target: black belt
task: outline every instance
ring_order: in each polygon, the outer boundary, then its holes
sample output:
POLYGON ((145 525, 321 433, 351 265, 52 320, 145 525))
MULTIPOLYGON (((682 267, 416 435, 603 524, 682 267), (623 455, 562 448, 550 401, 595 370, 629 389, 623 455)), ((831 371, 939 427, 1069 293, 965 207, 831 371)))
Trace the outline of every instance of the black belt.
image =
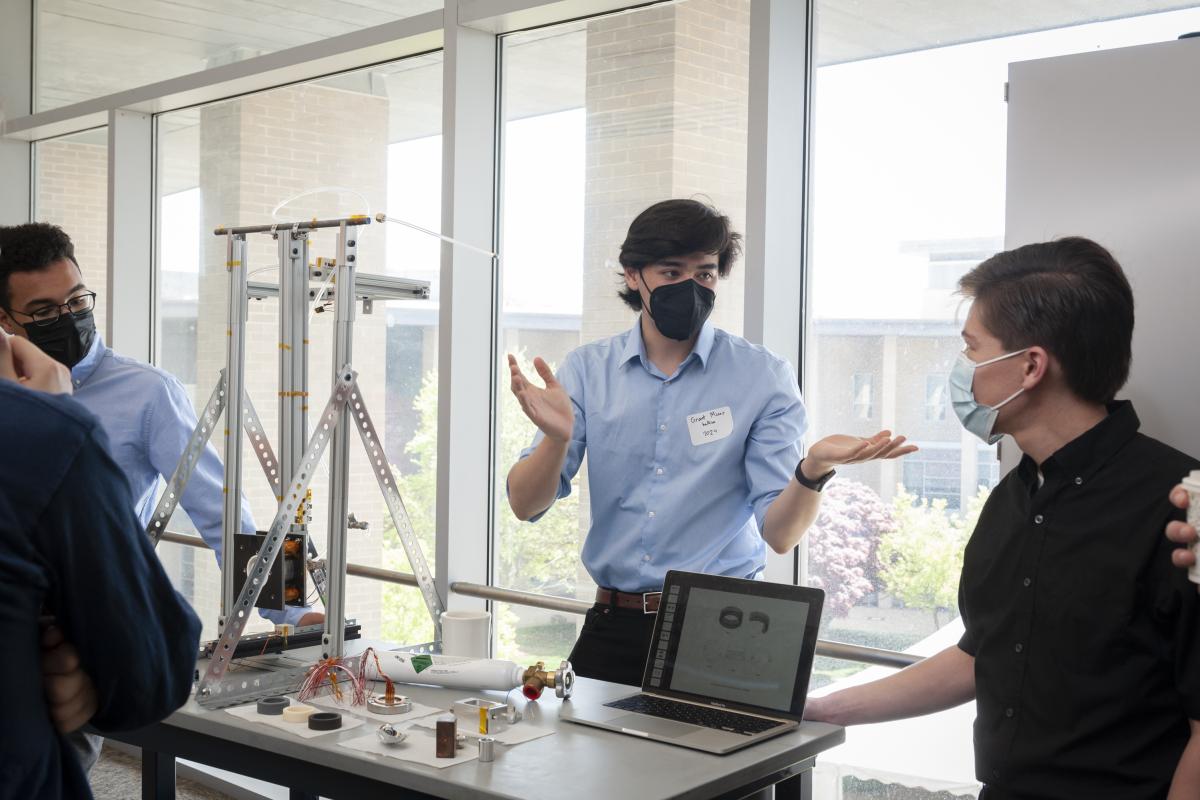
POLYGON ((596 595, 596 604, 601 605, 640 611, 645 614, 654 614, 658 611, 662 591, 657 591, 642 593, 628 593, 610 589, 598 588, 596 595))

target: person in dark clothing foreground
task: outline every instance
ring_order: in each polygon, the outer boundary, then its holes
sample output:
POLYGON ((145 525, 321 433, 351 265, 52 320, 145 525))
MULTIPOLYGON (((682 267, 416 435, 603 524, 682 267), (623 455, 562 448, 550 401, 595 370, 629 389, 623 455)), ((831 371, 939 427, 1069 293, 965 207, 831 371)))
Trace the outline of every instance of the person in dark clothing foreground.
POLYGON ((200 620, 172 587, 132 509, 129 485, 108 452, 107 440, 95 417, 70 398, 70 372, 29 343, 0 334, 0 605, 0 642, 4 643, 0 667, 0 798, 91 798, 84 773, 62 735, 87 723, 100 732, 134 729, 162 719, 185 702, 191 687, 200 630, 200 620))

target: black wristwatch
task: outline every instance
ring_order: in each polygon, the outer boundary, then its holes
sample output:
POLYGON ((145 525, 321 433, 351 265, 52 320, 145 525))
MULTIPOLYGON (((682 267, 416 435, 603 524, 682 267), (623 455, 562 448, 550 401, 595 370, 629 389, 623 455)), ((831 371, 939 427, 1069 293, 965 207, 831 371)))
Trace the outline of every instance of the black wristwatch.
POLYGON ((809 480, 804 474, 801 468, 804 461, 803 458, 796 468, 795 473, 795 478, 799 484, 809 489, 819 493, 833 476, 836 474, 836 470, 831 470, 814 481, 809 480))

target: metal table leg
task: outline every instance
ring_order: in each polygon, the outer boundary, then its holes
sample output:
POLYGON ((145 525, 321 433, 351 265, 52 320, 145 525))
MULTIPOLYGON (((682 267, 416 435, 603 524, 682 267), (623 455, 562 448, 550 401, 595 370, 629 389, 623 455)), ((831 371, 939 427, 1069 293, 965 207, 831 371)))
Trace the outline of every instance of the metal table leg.
POLYGON ((142 747, 142 800, 175 800, 175 757, 171 755, 142 747))

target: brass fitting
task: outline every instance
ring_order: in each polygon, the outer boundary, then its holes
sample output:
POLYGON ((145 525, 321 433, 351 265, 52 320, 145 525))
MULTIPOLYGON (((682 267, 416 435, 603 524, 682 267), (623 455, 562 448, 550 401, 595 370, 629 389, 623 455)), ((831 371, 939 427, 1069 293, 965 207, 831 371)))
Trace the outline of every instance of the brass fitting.
POLYGON ((523 674, 522 693, 529 700, 538 700, 546 687, 554 688, 556 697, 563 699, 569 698, 573 690, 574 672, 569 661, 562 661, 558 670, 546 671, 544 662, 538 662, 534 665, 527 668, 523 674))

